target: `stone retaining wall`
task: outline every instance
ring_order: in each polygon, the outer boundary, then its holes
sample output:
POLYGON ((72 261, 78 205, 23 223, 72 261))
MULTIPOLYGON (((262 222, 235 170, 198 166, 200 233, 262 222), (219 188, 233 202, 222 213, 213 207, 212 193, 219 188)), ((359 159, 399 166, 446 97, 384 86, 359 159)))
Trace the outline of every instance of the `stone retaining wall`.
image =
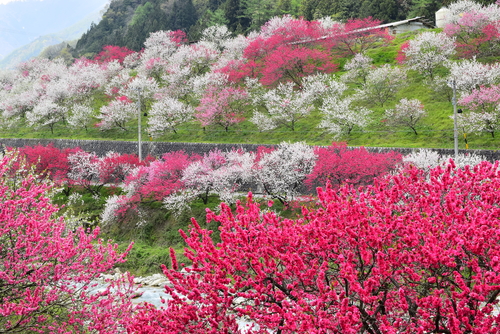
MULTIPOLYGON (((0 139, 0 145, 8 147, 13 147, 34 146, 40 144, 45 146, 51 143, 56 147, 61 149, 79 147, 88 152, 94 152, 101 157, 110 151, 124 154, 138 153, 138 143, 134 141, 115 141, 93 140, 40 139, 0 139)), ((235 148, 241 148, 247 151, 256 151, 259 146, 273 146, 273 145, 239 144, 190 143, 168 142, 152 142, 146 141, 142 143, 142 153, 144 158, 149 154, 153 156, 158 157, 168 152, 183 150, 189 154, 195 153, 202 155, 216 148, 225 151, 235 148)), ((487 160, 492 162, 500 159, 500 151, 488 150, 460 150, 460 153, 472 153, 485 156, 487 160)), ((411 153, 418 149, 406 148, 388 148, 366 147, 370 152, 380 152, 397 151, 404 155, 411 153)), ((454 149, 432 149, 442 155, 454 155, 454 149)))

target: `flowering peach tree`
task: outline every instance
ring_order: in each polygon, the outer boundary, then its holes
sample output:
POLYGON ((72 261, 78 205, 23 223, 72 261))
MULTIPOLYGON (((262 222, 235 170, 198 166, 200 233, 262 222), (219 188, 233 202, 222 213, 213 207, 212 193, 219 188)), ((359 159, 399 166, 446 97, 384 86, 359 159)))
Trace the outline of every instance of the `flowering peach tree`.
POLYGON ((193 218, 190 232, 181 232, 189 247, 185 253, 193 265, 181 270, 172 251, 172 269, 162 269, 173 285, 164 287, 172 297, 163 309, 143 308, 131 322, 129 330, 138 333, 164 332, 205 333, 243 333, 241 322, 249 323, 248 333, 497 333, 500 316, 496 310, 500 290, 500 246, 498 234, 500 184, 499 165, 484 162, 474 167, 456 168, 452 162, 444 167, 439 166, 427 172, 410 166, 399 174, 379 179, 371 186, 356 189, 350 186, 319 189, 317 206, 303 210, 299 219, 286 219, 258 205, 250 195, 245 203, 239 203, 234 212, 223 203, 218 214, 207 209, 207 220, 220 222, 220 242, 215 244, 209 231, 204 229, 193 218))
MULTIPOLYGON (((125 262, 125 254, 118 253, 115 245, 98 239, 99 229, 89 231, 79 228, 72 231, 68 229, 63 219, 56 218, 58 208, 51 203, 49 196, 53 190, 50 182, 39 182, 33 174, 29 174, 21 181, 5 177, 0 177, 0 333, 119 333, 124 331, 125 319, 130 318, 132 309, 131 301, 132 287, 129 277, 125 276, 117 282, 109 282, 109 286, 96 289, 95 281, 101 273, 107 273, 115 264, 125 262)), ((9 154, 0 160, 0 173, 6 176, 13 156, 9 154)))

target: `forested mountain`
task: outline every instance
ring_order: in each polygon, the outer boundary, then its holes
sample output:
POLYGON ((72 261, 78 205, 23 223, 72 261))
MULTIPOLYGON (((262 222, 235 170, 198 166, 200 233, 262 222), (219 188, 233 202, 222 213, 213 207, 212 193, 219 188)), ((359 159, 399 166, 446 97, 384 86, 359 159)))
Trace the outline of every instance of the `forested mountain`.
POLYGON ((197 21, 197 11, 191 0, 114 0, 110 4, 108 9, 99 23, 91 26, 88 32, 81 37, 76 46, 76 51, 80 54, 96 53, 100 51, 104 45, 112 45, 125 46, 130 49, 138 51, 142 48, 144 42, 151 32, 162 30, 181 30, 188 31, 197 21))
MULTIPOLYGON (((92 25, 88 32, 82 36, 77 45, 75 52, 75 56, 95 54, 101 50, 104 45, 112 45, 123 46, 136 51, 144 47, 143 43, 151 32, 162 30, 182 30, 188 33, 189 40, 197 40, 204 29, 215 24, 227 25, 231 31, 237 34, 244 34, 257 29, 273 16, 289 14, 295 17, 303 17, 308 20, 313 20, 328 16, 336 20, 343 21, 352 18, 364 18, 370 16, 383 22, 390 22, 418 16, 424 16, 434 21, 434 13, 441 7, 455 1, 451 0, 293 0, 112 0, 107 11, 99 23, 92 25)), ((492 4, 495 0, 476 1, 483 4, 492 4)))
POLYGON ((28 0, 23 1, 13 1, 5 4, 0 1, 0 59, 5 57, 15 50, 30 43, 43 36, 57 33, 75 24, 92 13, 98 12, 103 9, 108 0, 46 0, 42 1, 28 0))

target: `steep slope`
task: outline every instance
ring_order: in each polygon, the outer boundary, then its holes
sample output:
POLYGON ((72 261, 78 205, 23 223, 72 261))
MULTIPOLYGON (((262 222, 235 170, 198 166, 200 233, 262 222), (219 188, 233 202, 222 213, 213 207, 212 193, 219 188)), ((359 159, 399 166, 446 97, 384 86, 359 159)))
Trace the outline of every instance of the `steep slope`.
MULTIPOLYGON (((301 16, 308 20, 314 20, 329 16, 337 20, 344 21, 353 18, 364 18, 370 16, 385 23, 417 16, 426 16, 430 19, 434 20, 434 12, 451 0, 423 0, 419 1, 385 0, 366 0, 362 1, 346 0, 113 0, 100 23, 91 27, 87 33, 82 36, 77 45, 75 56, 82 55, 90 56, 99 52, 104 45, 113 45, 124 46, 137 51, 144 47, 143 43, 150 33, 159 30, 175 30, 180 29, 188 33, 189 40, 197 40, 201 31, 210 26, 217 24, 226 25, 233 32, 239 34, 246 34, 253 30, 258 30, 261 25, 268 21, 271 17, 289 14, 295 17, 301 16)), ((495 0, 485 0, 484 3, 491 3, 495 0)))
POLYGON ((124 46, 137 51, 143 48, 143 43, 151 32, 162 30, 175 30, 179 29, 187 31, 190 27, 196 23, 197 17, 197 12, 191 0, 118 0, 111 2, 109 8, 103 16, 99 24, 93 25, 82 37, 78 42, 76 47, 76 51, 79 55, 94 54, 98 52, 106 45, 113 45, 124 46))

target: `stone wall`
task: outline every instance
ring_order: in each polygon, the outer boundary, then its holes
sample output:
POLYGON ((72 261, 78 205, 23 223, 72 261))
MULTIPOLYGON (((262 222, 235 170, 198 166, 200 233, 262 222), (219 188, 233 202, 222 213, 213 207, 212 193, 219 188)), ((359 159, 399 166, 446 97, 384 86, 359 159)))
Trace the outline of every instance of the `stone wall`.
MULTIPOLYGON (((110 151, 124 154, 138 153, 138 146, 137 142, 131 141, 113 141, 91 140, 75 140, 53 139, 0 139, 0 145, 8 147, 13 147, 34 146, 39 144, 45 146, 51 143, 58 148, 70 148, 79 147, 88 152, 94 152, 101 157, 110 151)), ((165 153, 182 150, 189 154, 195 153, 202 155, 216 148, 225 151, 235 148, 240 148, 249 151, 256 151, 259 146, 274 146, 272 145, 242 144, 223 144, 201 143, 156 142, 142 142, 142 153, 144 158, 149 154, 158 158, 165 153)), ((460 150, 460 153, 472 153, 485 156, 488 160, 492 162, 500 159, 500 151, 486 150, 460 150)), ((406 155, 417 149, 407 148, 378 148, 366 148, 372 152, 386 152, 394 150, 406 155)), ((432 149, 442 155, 454 155, 454 149, 432 149)))

